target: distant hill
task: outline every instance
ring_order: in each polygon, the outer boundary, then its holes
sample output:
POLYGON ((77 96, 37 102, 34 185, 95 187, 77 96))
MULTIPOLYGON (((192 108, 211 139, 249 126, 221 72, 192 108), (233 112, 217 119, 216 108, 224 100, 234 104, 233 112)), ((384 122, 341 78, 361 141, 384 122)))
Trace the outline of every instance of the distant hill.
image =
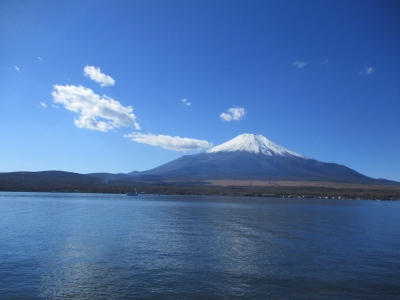
POLYGON ((0 191, 41 191, 86 192, 123 192, 124 189, 131 190, 135 185, 136 181, 133 177, 126 174, 95 173, 93 174, 80 174, 71 172, 57 171, 43 171, 39 172, 18 172, 0 173, 0 191))
POLYGON ((13 191, 18 190, 41 191, 43 187, 50 191, 54 189, 77 189, 100 184, 102 180, 91 176, 76 173, 60 171, 43 171, 41 172, 20 172, 0 173, 0 190, 4 190, 13 191))

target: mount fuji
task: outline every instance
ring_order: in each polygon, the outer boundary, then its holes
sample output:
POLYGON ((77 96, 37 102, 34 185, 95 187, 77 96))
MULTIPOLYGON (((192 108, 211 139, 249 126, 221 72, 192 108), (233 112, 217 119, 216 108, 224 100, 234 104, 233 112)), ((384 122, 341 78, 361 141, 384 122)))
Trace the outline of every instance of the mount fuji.
POLYGON ((142 172, 133 172, 128 174, 144 180, 178 180, 182 181, 205 180, 246 180, 269 181, 323 181, 349 183, 369 183, 380 181, 363 175, 345 166, 333 163, 324 163, 304 156, 279 145, 258 134, 241 134, 233 139, 197 155, 187 155, 175 160, 150 170, 142 172))

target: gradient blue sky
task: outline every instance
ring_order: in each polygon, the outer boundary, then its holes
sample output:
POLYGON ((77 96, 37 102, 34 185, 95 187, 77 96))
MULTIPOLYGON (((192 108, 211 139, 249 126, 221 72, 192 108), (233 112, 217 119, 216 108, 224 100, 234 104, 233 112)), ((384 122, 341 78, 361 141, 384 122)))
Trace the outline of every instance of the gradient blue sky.
POLYGON ((186 154, 193 154, 203 150, 175 151, 220 144, 242 133, 258 133, 291 150, 317 160, 342 164, 368 176, 400 181, 400 1, 392 1, 116 1, 33 1, 1 0, 0 8, 0 172, 22 171, 61 170, 85 173, 105 171, 114 173, 147 170, 186 154))

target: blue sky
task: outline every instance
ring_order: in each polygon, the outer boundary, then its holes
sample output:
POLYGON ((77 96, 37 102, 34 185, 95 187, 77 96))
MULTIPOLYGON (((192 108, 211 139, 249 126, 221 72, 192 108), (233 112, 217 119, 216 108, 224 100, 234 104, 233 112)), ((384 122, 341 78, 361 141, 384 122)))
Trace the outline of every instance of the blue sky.
POLYGON ((22 171, 61 170, 85 173, 105 171, 114 173, 147 170, 187 154, 194 154, 229 140, 242 133, 258 133, 291 150, 317 160, 342 164, 371 177, 400 181, 400 7, 399 1, 124 1, 4 1, 0 2, 0 172, 22 171))

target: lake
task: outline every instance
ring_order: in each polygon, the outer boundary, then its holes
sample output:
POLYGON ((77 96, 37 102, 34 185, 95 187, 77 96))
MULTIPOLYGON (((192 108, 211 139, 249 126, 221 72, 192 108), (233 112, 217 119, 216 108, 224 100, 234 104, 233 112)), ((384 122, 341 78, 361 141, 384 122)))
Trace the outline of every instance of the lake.
POLYGON ((400 201, 356 201, 305 199, 140 195, 136 198, 123 195, 43 193, 14 193, 0 192, 0 299, 133 299, 233 299, 237 298, 262 299, 400 299, 400 201))

